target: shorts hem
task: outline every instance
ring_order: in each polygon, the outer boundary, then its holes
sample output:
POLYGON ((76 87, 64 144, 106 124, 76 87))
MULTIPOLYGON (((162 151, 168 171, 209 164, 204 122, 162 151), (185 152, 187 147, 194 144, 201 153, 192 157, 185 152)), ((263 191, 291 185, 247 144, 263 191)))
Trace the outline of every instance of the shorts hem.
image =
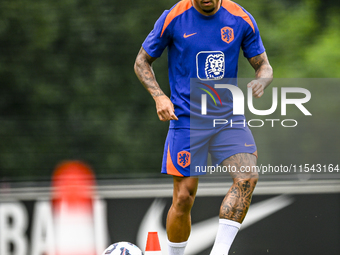
POLYGON ((240 151, 231 153, 229 156, 227 156, 219 162, 217 162, 217 165, 221 165, 223 161, 237 154, 243 153, 247 153, 253 155, 258 159, 257 150, 253 151, 255 152, 250 152, 240 151))

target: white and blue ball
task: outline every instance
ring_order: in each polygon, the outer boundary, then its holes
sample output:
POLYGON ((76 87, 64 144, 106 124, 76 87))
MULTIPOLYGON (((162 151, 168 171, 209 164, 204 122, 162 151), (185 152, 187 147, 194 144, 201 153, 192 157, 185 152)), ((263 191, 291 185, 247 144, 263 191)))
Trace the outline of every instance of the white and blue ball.
POLYGON ((143 253, 136 245, 129 242, 119 242, 112 244, 104 251, 102 255, 143 255, 143 253))

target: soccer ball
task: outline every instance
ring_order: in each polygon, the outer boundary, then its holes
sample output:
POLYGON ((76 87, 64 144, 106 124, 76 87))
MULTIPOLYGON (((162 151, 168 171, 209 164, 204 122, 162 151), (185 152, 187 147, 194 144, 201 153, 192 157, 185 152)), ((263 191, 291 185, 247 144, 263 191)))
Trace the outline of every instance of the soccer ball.
POLYGON ((104 251, 102 255, 143 255, 143 252, 135 245, 129 242, 119 242, 112 244, 104 251))

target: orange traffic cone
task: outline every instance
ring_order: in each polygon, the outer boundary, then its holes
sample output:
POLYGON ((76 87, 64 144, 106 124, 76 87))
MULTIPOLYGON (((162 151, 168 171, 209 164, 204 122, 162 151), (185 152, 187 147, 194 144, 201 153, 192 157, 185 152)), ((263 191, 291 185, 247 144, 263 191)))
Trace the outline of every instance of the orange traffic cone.
POLYGON ((145 255, 162 255, 160 244, 157 232, 148 232, 148 234, 146 246, 145 251, 145 255))
POLYGON ((93 173, 89 166, 82 162, 78 161, 66 161, 57 166, 53 176, 53 204, 55 228, 56 255, 95 255, 94 230, 93 217, 92 213, 94 186, 95 182, 93 173))

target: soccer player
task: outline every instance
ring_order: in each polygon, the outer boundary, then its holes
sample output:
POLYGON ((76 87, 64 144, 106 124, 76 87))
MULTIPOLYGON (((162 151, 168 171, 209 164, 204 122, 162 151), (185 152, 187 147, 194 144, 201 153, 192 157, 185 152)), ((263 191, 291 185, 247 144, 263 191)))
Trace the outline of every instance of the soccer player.
MULTIPOLYGON (((173 201, 168 213, 166 225, 168 240, 168 247, 169 255, 183 255, 191 229, 190 211, 193 205, 198 185, 198 176, 203 173, 195 175, 192 166, 206 164, 208 151, 211 155, 213 164, 232 167, 238 171, 230 171, 233 182, 220 207, 218 232, 210 255, 220 255, 227 254, 234 239, 245 217, 251 201, 252 194, 258 179, 258 172, 243 172, 239 169, 243 166, 255 167, 257 158, 257 149, 252 135, 248 127, 240 125, 231 128, 230 123, 213 128, 208 129, 190 126, 190 89, 191 81, 195 79, 201 81, 206 90, 210 89, 218 94, 211 84, 225 78, 236 78, 239 53, 241 47, 245 56, 255 71, 255 79, 246 86, 252 89, 252 93, 255 98, 260 98, 272 80, 273 72, 268 60, 255 20, 250 14, 236 3, 226 0, 181 0, 169 10, 164 11, 155 24, 154 28, 146 38, 137 56, 134 67, 136 75, 155 101, 157 114, 161 121, 171 121, 165 145, 162 168, 162 172, 174 176, 173 201), (162 53, 168 47, 168 67, 171 95, 170 99, 165 95, 157 82, 151 65, 162 53), (196 128, 200 131, 193 139, 192 132, 196 128), (195 145, 191 144, 194 139, 195 145)), ((226 105, 215 110, 232 108, 232 97, 226 105)), ((232 111, 227 110, 227 114, 222 116, 233 118, 232 111)), ((236 121, 244 120, 244 116, 237 116, 236 121)))

